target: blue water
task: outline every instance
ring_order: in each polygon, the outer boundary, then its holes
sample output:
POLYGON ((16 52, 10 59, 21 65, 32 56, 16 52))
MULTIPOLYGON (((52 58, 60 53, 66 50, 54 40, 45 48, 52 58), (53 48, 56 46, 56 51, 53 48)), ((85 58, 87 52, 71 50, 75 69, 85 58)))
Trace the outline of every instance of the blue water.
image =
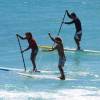
MULTIPOLYGON (((48 37, 48 32, 51 32, 53 36, 56 36, 60 26, 64 13, 66 9, 70 12, 75 12, 80 19, 82 23, 83 31, 83 35, 81 45, 83 50, 84 49, 96 50, 100 51, 100 44, 99 46, 100 38, 100 1, 98 0, 91 1, 89 0, 34 0, 0 0, 0 67, 17 68, 23 68, 22 60, 16 37, 16 32, 23 36, 25 32, 31 31, 39 46, 40 45, 53 45, 52 41, 48 37)), ((55 78, 59 76, 59 72, 57 67, 58 61, 58 56, 56 52, 50 53, 39 51, 37 58, 37 68, 43 70, 58 71, 58 73, 51 73, 50 75, 56 75, 53 79, 49 79, 49 75, 47 74, 44 73, 43 75, 48 76, 48 78, 43 78, 41 79, 37 78, 35 79, 27 77, 27 78, 12 72, 0 71, 0 100, 81 100, 100 100, 100 54, 94 54, 78 53, 66 52, 67 61, 64 68, 66 77, 66 81, 57 80, 55 78)), ((62 38, 64 43, 64 47, 75 48, 76 46, 74 42, 73 38, 75 31, 74 25, 63 25, 60 35, 62 38)), ((32 69, 32 65, 30 61, 30 50, 24 54, 27 69, 32 69)), ((21 41, 21 46, 22 44, 23 49, 27 47, 27 41, 21 41)), ((66 15, 66 21, 71 21, 66 15)))

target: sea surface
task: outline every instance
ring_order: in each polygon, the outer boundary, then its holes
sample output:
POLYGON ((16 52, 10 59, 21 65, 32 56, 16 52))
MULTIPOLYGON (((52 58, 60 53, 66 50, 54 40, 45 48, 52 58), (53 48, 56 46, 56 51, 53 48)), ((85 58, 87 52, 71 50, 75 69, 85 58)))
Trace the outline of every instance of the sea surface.
MULTIPOLYGON (((89 50, 100 51, 100 0, 0 0, 0 67, 6 68, 10 68, 23 69, 24 71, 23 63, 21 55, 20 50, 16 36, 17 33, 24 37, 24 32, 32 32, 33 36, 37 42, 38 45, 48 45, 52 46, 53 42, 49 39, 48 34, 50 32, 54 38, 57 34, 61 24, 64 14, 66 9, 70 12, 75 12, 81 21, 82 25, 83 33, 81 44, 81 48, 89 50)), ((65 52, 67 60, 65 64, 64 69, 66 77, 66 80, 60 80, 56 78, 60 75, 57 65, 58 65, 58 56, 57 52, 43 52, 40 48, 36 61, 38 70, 48 71, 45 73, 39 73, 37 79, 34 75, 34 78, 19 75, 17 71, 8 71, 0 70, 0 100, 100 100, 100 53, 73 52, 68 52, 70 51, 65 52), (53 78, 49 77, 53 76, 53 78)), ((64 46, 66 48, 77 48, 73 38, 75 33, 75 25, 62 25, 60 36, 62 37, 64 46)), ((24 57, 27 70, 32 70, 32 65, 30 59, 30 55, 31 51, 30 50, 24 53, 24 57)), ((22 48, 24 49, 28 47, 27 41, 20 40, 22 48)), ((65 21, 72 21, 66 15, 65 21)))

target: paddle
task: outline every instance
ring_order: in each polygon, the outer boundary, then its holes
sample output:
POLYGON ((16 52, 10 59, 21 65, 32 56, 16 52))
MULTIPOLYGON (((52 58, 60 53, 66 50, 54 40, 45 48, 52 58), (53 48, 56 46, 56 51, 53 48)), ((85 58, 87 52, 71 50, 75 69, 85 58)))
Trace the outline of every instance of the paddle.
POLYGON ((22 49, 20 41, 17 35, 16 34, 18 42, 21 53, 22 58, 24 66, 24 70, 26 71, 26 69, 24 57, 22 51, 22 49))
MULTIPOLYGON (((66 10, 62 19, 62 21, 60 25, 60 27, 58 31, 57 36, 59 36, 63 23, 65 18, 66 14, 67 11, 66 10)), ((52 47, 56 44, 54 43, 52 47)))
POLYGON ((60 25, 60 27, 57 34, 59 36, 63 23, 66 15, 66 10, 62 19, 62 21, 60 25))

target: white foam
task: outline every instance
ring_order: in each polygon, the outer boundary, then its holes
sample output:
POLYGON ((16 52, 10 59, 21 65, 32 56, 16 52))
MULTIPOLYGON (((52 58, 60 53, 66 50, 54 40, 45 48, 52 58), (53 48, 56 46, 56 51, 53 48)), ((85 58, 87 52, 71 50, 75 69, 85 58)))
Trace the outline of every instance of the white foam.
POLYGON ((12 92, 6 91, 0 91, 0 100, 2 99, 3 100, 32 100, 36 99, 43 100, 100 100, 100 90, 94 91, 87 90, 83 89, 66 89, 64 90, 57 90, 59 91, 53 90, 48 92, 44 91, 45 92, 41 91, 38 92, 34 91, 28 91, 24 92, 26 91, 21 92, 23 91, 18 92, 20 91, 16 92, 18 91, 13 92, 12 90, 12 92))

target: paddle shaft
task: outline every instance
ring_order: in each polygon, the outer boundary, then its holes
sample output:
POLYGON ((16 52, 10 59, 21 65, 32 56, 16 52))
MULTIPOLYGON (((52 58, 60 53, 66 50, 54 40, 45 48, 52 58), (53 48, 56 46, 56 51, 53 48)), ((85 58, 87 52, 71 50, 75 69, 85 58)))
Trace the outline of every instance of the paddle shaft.
POLYGON ((58 31, 58 34, 56 35, 59 35, 63 24, 66 14, 66 10, 65 12, 62 20, 60 27, 58 31))
POLYGON ((22 60, 24 65, 24 69, 26 72, 26 69, 24 57, 22 51, 22 49, 20 41, 17 35, 17 38, 19 46, 21 52, 22 60))
MULTIPOLYGON (((62 21, 60 25, 60 27, 58 31, 57 36, 59 36, 63 23, 66 15, 66 10, 62 19, 62 21)), ((56 44, 54 43, 52 47, 56 44)))

